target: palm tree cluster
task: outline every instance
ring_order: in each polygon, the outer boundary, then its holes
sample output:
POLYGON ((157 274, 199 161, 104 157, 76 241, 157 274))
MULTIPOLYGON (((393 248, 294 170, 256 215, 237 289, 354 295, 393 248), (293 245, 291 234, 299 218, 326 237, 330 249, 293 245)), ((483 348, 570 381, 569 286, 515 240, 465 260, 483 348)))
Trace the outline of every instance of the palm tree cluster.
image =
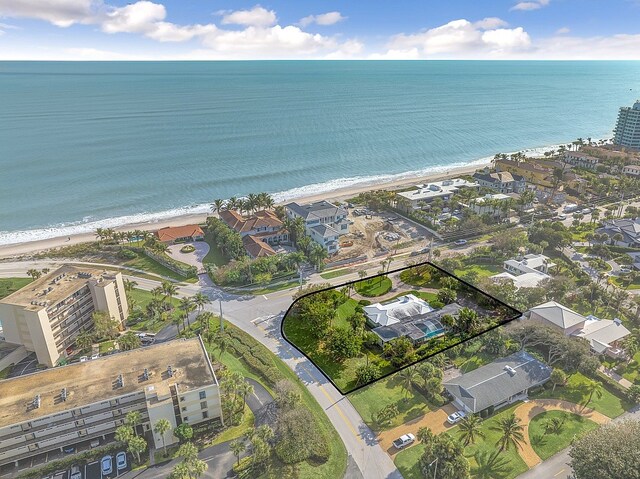
POLYGON ((236 425, 240 423, 243 416, 246 404, 246 397, 254 392, 253 386, 245 380, 245 378, 238 372, 233 372, 225 368, 220 375, 220 384, 223 395, 222 398, 222 408, 225 419, 225 423, 236 425))
POLYGON ((97 228, 95 235, 99 242, 103 242, 119 244, 126 242, 141 241, 146 241, 153 237, 153 233, 149 231, 145 231, 137 229, 130 231, 124 231, 118 232, 111 228, 97 228))
POLYGON ((274 208, 275 202, 270 194, 262 192, 257 194, 251 193, 243 198, 232 197, 227 200, 215 199, 211 205, 211 210, 218 213, 223 210, 234 210, 242 213, 250 214, 260 210, 270 210, 274 208))

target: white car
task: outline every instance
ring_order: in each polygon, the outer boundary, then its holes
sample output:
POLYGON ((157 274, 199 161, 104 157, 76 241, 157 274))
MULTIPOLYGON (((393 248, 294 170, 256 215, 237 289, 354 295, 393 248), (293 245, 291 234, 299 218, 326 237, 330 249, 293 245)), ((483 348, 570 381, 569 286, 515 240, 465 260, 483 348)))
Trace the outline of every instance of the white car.
POLYGON ((88 361, 89 358, 87 356, 83 356, 81 357, 80 358, 80 362, 84 362, 88 361))
POLYGON ((590 208, 586 208, 582 210, 581 209, 581 214, 585 214, 583 215, 589 214, 591 213, 591 209, 590 208))
POLYGON ((412 433, 408 433, 393 441, 393 444, 396 449, 402 449, 407 446, 415 442, 415 437, 412 433))
POLYGON ((94 354, 91 357, 92 360, 98 359, 100 356, 100 354, 98 353, 94 354))
POLYGON ((565 214, 558 214, 556 218, 561 221, 565 220, 567 219, 567 215, 565 214))
POLYGON ((447 417, 447 422, 452 425, 457 423, 459 422, 466 417, 466 416, 465 412, 460 410, 453 413, 447 417))
POLYGON ((127 464, 126 453, 122 451, 117 453, 116 458, 116 466, 118 471, 119 471, 126 468, 127 464))
POLYGON ((101 466, 102 475, 105 475, 110 474, 113 472, 112 461, 112 456, 108 455, 102 458, 100 462, 101 466))
POLYGON ((79 466, 75 465, 73 465, 70 470, 70 472, 69 479, 82 479, 82 473, 79 466))
POLYGON ((460 246, 465 245, 467 242, 467 240, 461 239, 459 239, 454 242, 455 245, 460 246))

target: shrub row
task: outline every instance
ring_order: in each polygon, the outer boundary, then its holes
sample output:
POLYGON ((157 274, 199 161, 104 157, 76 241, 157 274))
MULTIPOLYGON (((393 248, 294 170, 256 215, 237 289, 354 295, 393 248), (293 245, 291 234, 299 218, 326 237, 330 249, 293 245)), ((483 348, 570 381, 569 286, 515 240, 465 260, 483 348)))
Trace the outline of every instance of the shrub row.
POLYGON ((245 334, 234 328, 228 328, 227 331, 232 340, 230 347, 234 350, 236 354, 240 356, 245 363, 258 374, 262 376, 273 387, 279 380, 284 379, 282 375, 274 365, 270 357, 259 348, 254 347, 256 342, 250 337, 243 337, 245 334))

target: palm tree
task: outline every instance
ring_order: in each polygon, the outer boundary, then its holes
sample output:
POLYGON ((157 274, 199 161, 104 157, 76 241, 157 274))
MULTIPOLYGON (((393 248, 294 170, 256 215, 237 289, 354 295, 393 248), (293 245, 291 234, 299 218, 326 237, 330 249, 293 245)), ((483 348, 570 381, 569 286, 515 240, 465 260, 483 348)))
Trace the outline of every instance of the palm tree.
POLYGON ((211 207, 212 212, 217 212, 219 217, 221 211, 225 205, 224 200, 220 199, 215 199, 212 204, 211 207))
POLYGON ((420 442, 425 443, 429 442, 432 438, 433 440, 434 435, 430 428, 426 427, 421 427, 417 432, 416 437, 420 442))
POLYGON ((588 398, 583 407, 583 411, 589 405, 592 400, 594 395, 595 395, 597 399, 601 399, 603 394, 602 385, 599 381, 591 380, 585 385, 585 391, 589 394, 588 398))
POLYGON ((477 438, 485 438, 485 433, 481 429, 482 420, 479 415, 474 414, 470 414, 463 419, 460 423, 459 426, 461 433, 461 437, 463 444, 465 447, 471 444, 474 444, 477 438))
POLYGON ((161 418, 154 424, 154 432, 160 435, 162 441, 164 453, 166 455, 165 433, 168 432, 171 427, 170 422, 165 418, 161 418))
POLYGON ((484 449, 477 451, 474 456, 477 466, 471 470, 473 476, 477 479, 502 479, 506 477, 511 470, 509 466, 510 460, 501 455, 499 451, 491 451, 484 449))
POLYGON ((193 302, 191 298, 187 297, 183 297, 180 301, 179 308, 183 313, 183 330, 187 329, 188 321, 188 317, 189 313, 195 310, 197 306, 193 302))
POLYGON ((496 445, 501 445, 499 451, 508 450, 510 446, 519 447, 524 440, 524 436, 523 434, 524 428, 521 423, 520 419, 516 417, 515 413, 513 413, 508 416, 501 418, 496 425, 491 427, 491 429, 501 433, 501 436, 496 443, 496 445))
POLYGON ((211 303, 211 301, 208 296, 200 292, 198 292, 193 296, 192 300, 193 302, 196 306, 199 312, 203 309, 205 305, 211 303))
POLYGON ((86 331, 82 331, 76 338, 76 346, 82 350, 88 349, 93 343, 93 339, 92 335, 88 332, 86 331))
POLYGON ((238 390, 239 394, 242 395, 243 399, 243 405, 242 409, 243 411, 246 404, 246 396, 254 393, 254 386, 249 383, 245 381, 244 381, 239 385, 238 390))
POLYGON ((167 299, 172 300, 173 298, 177 293, 177 286, 173 283, 169 281, 163 281, 161 287, 164 297, 163 301, 167 299))
POLYGON ((142 419, 141 414, 139 411, 131 411, 126 415, 125 419, 125 423, 133 429, 135 435, 137 436, 137 425, 140 424, 142 419))
POLYGON ((239 466, 239 455, 246 449, 246 445, 242 439, 238 438, 238 439, 232 441, 229 445, 230 449, 236 458, 237 459, 237 463, 239 466))
POLYGON ((406 399, 414 383, 420 380, 420 375, 418 371, 414 366, 410 366, 399 373, 398 377, 401 381, 401 386, 405 393, 405 399, 406 399))

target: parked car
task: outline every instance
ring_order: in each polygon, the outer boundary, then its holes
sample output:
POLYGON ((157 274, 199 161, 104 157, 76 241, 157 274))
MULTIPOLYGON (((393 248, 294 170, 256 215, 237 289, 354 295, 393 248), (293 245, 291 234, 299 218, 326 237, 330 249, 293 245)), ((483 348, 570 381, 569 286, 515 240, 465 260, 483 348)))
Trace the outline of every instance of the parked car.
POLYGON ((100 445, 100 441, 99 439, 95 439, 91 441, 90 444, 91 449, 98 447, 100 445))
POLYGON ((113 472, 112 457, 108 455, 102 458, 100 462, 101 466, 101 470, 103 475, 111 474, 113 472))
POLYGON ((100 354, 98 353, 94 354, 91 357, 92 360, 98 359, 100 356, 100 354))
POLYGON ((69 479, 82 479, 82 473, 80 467, 77 465, 73 465, 70 470, 69 479))
POLYGON ((591 209, 589 208, 583 208, 585 209, 581 210, 581 214, 589 214, 591 213, 591 209))
POLYGON ((566 220, 567 216, 566 214, 560 214, 558 215, 553 217, 552 219, 561 221, 566 220))
POLYGON ((415 437, 413 434, 409 433, 404 435, 393 441, 393 444, 396 449, 402 449, 407 446, 415 442, 415 437))
POLYGON ((74 446, 63 446, 63 452, 67 454, 71 454, 76 452, 76 447, 74 446))
POLYGON ((461 239, 454 241, 454 243, 455 245, 460 246, 467 244, 467 240, 461 239))
POLYGON ((116 466, 118 471, 119 471, 126 468, 127 464, 126 453, 122 451, 117 453, 116 458, 116 466))
POLYGON ((84 362, 88 361, 89 357, 88 359, 88 356, 84 356, 80 357, 80 362, 84 362))
POLYGON ((453 413, 447 417, 447 422, 452 425, 457 423, 459 422, 466 417, 466 416, 465 412, 460 410, 453 413))
POLYGON ((626 266, 620 266, 620 272, 626 274, 631 272, 632 270, 633 269, 629 266, 624 265, 626 266))

